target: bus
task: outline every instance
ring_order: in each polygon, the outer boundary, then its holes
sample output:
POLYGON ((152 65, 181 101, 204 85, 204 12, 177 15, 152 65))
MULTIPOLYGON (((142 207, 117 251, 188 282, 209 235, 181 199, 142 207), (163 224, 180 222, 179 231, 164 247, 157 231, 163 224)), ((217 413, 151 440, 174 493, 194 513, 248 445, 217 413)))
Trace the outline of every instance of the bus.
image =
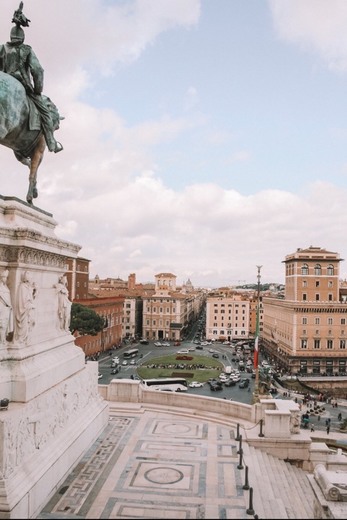
POLYGON ((145 386, 150 387, 155 390, 168 391, 180 392, 181 391, 187 391, 188 387, 187 379, 182 378, 159 378, 155 379, 145 379, 141 381, 145 386))
POLYGON ((131 349, 125 352, 124 353, 123 355, 124 359, 127 359, 136 357, 138 354, 139 350, 134 348, 135 349, 131 349))

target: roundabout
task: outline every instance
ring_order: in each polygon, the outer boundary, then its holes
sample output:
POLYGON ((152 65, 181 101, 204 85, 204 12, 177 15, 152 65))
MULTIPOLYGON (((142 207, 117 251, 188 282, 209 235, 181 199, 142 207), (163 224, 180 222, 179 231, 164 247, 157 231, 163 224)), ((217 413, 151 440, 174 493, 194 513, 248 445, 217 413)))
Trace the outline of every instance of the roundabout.
POLYGON ((217 378, 224 368, 224 365, 217 360, 203 355, 187 354, 178 354, 174 354, 152 358, 138 366, 137 371, 137 375, 142 379, 178 377, 186 378, 189 384, 192 380, 203 383, 206 382, 211 378, 217 378))

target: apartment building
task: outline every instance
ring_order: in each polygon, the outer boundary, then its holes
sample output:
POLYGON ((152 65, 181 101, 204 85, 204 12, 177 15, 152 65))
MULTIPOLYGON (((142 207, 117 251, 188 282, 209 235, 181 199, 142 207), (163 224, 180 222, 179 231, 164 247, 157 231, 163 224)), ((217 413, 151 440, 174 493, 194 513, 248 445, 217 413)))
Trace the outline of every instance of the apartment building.
POLYGON ((90 260, 80 257, 75 258, 67 258, 65 267, 66 271, 65 275, 66 275, 69 293, 69 299, 72 301, 76 299, 80 300, 88 298, 89 282, 89 268, 90 260))
POLYGON ((229 296, 217 296, 207 297, 206 304, 206 339, 227 340, 248 339, 250 330, 250 301, 239 294, 234 294, 229 296))
POLYGON ((143 305, 143 301, 141 297, 131 297, 125 296, 123 307, 122 334, 123 339, 128 338, 142 337, 142 321, 143 305))
POLYGON ((111 349, 120 345, 122 340, 123 311, 124 303, 124 297, 119 296, 113 297, 104 297, 79 300, 75 300, 74 303, 79 303, 84 306, 88 307, 105 319, 105 328, 95 336, 89 335, 85 335, 79 336, 76 332, 75 337, 75 344, 81 347, 86 356, 91 356, 111 349))
POLYGON ((191 290, 182 292, 178 291, 176 284, 176 276, 171 273, 160 273, 155 276, 155 291, 153 295, 143 297, 143 337, 152 340, 162 340, 178 341, 182 339, 187 329, 197 316, 202 308, 197 305, 197 301, 202 305, 203 300, 200 293, 191 290))
POLYGON ((272 359, 276 363, 292 374, 345 374, 347 358, 346 342, 347 336, 347 306, 339 278, 341 258, 338 253, 329 251, 319 247, 310 246, 306 249, 299 249, 294 253, 287 255, 284 260, 285 268, 285 296, 283 300, 267 297, 262 298, 264 314, 263 320, 262 347, 272 359))

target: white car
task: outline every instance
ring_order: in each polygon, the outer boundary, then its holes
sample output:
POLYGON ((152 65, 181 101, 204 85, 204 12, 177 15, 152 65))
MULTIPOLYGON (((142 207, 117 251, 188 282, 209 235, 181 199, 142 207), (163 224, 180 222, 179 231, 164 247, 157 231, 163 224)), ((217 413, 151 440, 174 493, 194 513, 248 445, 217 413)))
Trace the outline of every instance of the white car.
POLYGON ((203 386, 203 383, 202 382, 192 381, 189 385, 190 388, 199 388, 203 386))
POLYGON ((128 365, 128 361, 124 360, 122 363, 123 367, 124 366, 128 365))
POLYGON ((135 365, 136 363, 136 361, 135 360, 131 360, 130 363, 130 365, 135 365))
POLYGON ((159 347, 163 346, 162 345, 162 343, 160 342, 154 342, 154 346, 159 347))
POLYGON ((191 347, 187 350, 190 352, 191 352, 195 351, 195 347, 191 347))
POLYGON ((185 349, 178 351, 177 354, 188 354, 188 350, 186 349, 185 349))

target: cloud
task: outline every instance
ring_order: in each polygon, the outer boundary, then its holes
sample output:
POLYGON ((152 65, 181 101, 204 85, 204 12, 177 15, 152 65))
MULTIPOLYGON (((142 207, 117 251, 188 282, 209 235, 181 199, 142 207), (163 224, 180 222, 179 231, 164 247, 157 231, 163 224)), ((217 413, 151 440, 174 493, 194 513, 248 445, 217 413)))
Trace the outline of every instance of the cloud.
MULTIPOLYGON (((179 91, 183 114, 166 113, 140 120, 136 125, 127 119, 122 107, 115 107, 114 98, 103 104, 98 97, 106 79, 119 75, 128 65, 137 61, 165 34, 180 28, 185 31, 195 28, 200 19, 201 3, 197 0, 133 0, 118 2, 96 0, 53 1, 39 0, 24 4, 24 12, 32 21, 25 40, 33 46, 45 68, 45 90, 65 117, 55 137, 64 144, 64 152, 57 154, 46 153, 38 175, 39 198, 36 206, 52 213, 57 223, 56 236, 82 245, 81 255, 91 260, 91 276, 127 278, 134 271, 139 281, 153 281, 157 272, 170 271, 177 275, 180 284, 189 277, 195 286, 231 285, 241 279, 257 282, 257 265, 263 265, 262 281, 284 281, 283 259, 290 253, 313 244, 336 251, 341 248, 341 231, 347 224, 345 211, 346 189, 329 183, 301 183, 301 192, 295 194, 285 190, 265 190, 245 195, 214 180, 215 171, 211 170, 208 182, 190 180, 188 171, 183 187, 174 189, 165 179, 163 161, 158 150, 175 142, 189 143, 189 131, 199 140, 198 132, 202 127, 204 138, 200 148, 209 156, 208 144, 213 144, 213 154, 222 146, 232 143, 239 130, 225 131, 211 123, 209 114, 196 113, 193 109, 202 105, 202 92, 192 79, 179 91), (91 102, 90 90, 96 94, 91 102), (182 103, 181 92, 187 92, 182 103)), ((287 41, 317 52, 331 66, 342 66, 346 52, 341 26, 345 13, 344 3, 330 1, 301 2, 269 2, 278 35, 287 41), (333 2, 336 8, 329 18, 327 9, 333 2)), ((11 150, 0 146, 1 194, 25 199, 29 171, 15 159, 11 150)), ((247 162, 252 158, 245 130, 244 145, 222 151, 230 163, 247 162)), ((4 0, 0 29, 3 42, 8 37, 13 11, 18 8, 18 0, 4 0)), ((190 148, 182 146, 179 157, 190 164, 190 148)), ((169 157, 175 157, 177 146, 169 157)))
POLYGON ((347 42, 346 35, 347 13, 347 3, 343 0, 268 0, 272 15, 274 25, 279 37, 290 43, 294 43, 300 45, 308 51, 317 53, 329 68, 343 71, 347 71, 347 42))

